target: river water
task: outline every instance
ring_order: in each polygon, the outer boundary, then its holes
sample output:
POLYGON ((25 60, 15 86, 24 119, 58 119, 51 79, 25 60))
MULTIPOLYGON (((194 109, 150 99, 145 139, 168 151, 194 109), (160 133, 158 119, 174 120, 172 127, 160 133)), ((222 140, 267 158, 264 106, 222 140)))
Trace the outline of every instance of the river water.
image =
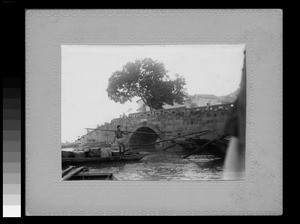
POLYGON ((150 154, 139 161, 106 163, 98 164, 85 164, 91 172, 112 173, 117 180, 154 180, 159 181, 182 180, 216 180, 221 179, 223 168, 223 164, 224 160, 210 155, 192 155, 186 159, 181 158, 188 153, 184 150, 171 150, 163 151, 155 149, 149 149, 140 153, 148 153, 150 154))

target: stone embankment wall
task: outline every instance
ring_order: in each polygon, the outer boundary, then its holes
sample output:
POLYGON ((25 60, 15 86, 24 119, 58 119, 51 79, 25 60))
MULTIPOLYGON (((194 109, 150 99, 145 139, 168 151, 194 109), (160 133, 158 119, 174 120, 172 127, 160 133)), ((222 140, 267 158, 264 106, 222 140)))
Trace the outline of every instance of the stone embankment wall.
MULTIPOLYGON (((97 129, 106 130, 116 130, 117 125, 121 125, 123 130, 134 132, 146 132, 150 134, 132 133, 126 136, 126 144, 131 146, 135 145, 146 144, 155 141, 173 138, 174 136, 178 136, 198 131, 207 130, 216 130, 202 138, 211 139, 223 134, 223 129, 230 113, 233 108, 233 104, 223 104, 221 105, 216 105, 207 107, 187 108, 184 107, 180 108, 164 109, 138 113, 133 113, 126 116, 114 119, 110 123, 106 123, 97 127, 97 129)), ((81 145, 96 143, 105 143, 110 144, 114 137, 114 132, 94 130, 89 132, 80 139, 81 145)))

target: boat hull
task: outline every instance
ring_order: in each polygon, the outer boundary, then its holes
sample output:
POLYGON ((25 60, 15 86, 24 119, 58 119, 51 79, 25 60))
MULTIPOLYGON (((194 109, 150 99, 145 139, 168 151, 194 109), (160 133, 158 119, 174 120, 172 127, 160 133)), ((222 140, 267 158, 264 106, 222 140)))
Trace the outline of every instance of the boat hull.
POLYGON ((113 156, 104 158, 98 157, 93 157, 75 158, 62 158, 62 164, 64 165, 68 164, 69 165, 75 164, 94 163, 100 163, 119 162, 126 162, 135 161, 139 161, 145 157, 146 155, 147 157, 146 153, 145 155, 138 154, 134 154, 132 155, 126 155, 122 157, 118 156, 113 156))
POLYGON ((95 173, 83 172, 83 171, 75 175, 71 178, 68 180, 117 180, 113 174, 111 173, 95 173))

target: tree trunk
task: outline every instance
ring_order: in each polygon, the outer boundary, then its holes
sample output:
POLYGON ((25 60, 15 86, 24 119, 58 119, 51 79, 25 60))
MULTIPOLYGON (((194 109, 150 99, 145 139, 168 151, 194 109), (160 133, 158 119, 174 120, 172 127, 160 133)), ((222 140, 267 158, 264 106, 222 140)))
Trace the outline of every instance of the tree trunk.
POLYGON ((149 106, 147 104, 146 100, 142 97, 141 98, 143 102, 146 106, 147 107, 148 106, 150 108, 150 111, 153 111, 153 108, 149 106))

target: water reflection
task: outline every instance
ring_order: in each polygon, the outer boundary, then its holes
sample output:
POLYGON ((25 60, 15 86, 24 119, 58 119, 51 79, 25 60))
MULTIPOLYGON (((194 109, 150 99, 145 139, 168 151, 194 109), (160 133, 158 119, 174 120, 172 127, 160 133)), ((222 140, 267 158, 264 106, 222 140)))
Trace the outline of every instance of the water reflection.
POLYGON ((207 155, 192 155, 186 159, 181 159, 188 152, 184 151, 169 151, 165 152, 156 150, 150 150, 150 154, 138 162, 128 162, 93 164, 85 164, 92 171, 98 170, 99 172, 108 173, 113 173, 117 180, 154 180, 159 181, 182 180, 214 180, 221 179, 223 168, 223 160, 213 156, 207 155))

